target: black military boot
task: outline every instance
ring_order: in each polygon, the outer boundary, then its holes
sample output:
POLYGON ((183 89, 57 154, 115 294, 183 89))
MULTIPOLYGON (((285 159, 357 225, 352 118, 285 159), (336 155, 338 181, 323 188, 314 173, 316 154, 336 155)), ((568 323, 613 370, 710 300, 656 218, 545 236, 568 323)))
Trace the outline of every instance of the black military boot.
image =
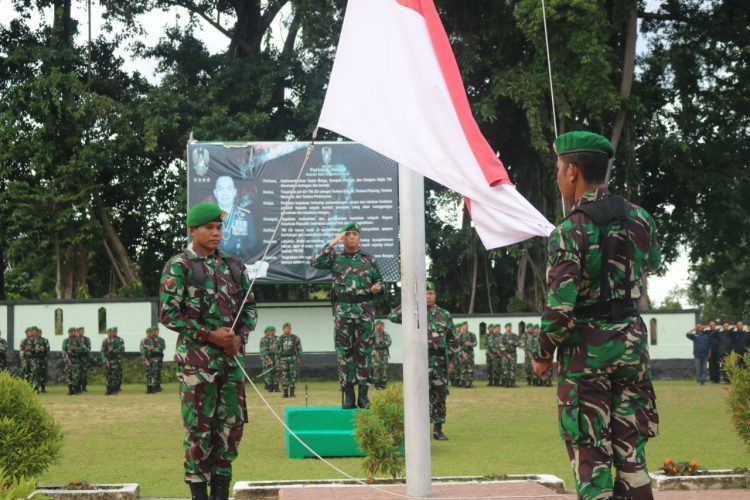
POLYGON ((288 398, 289 396, 289 391, 288 387, 284 387, 283 392, 283 398, 288 398))
POLYGON ((294 385, 290 385, 289 388, 289 397, 292 398, 296 398, 295 393, 295 387, 294 385))
POLYGON ((354 386, 351 384, 347 384, 343 389, 344 398, 342 404, 342 409, 351 409, 355 408, 355 401, 354 386))
POLYGON ((155 391, 153 391, 153 387, 151 385, 147 385, 147 389, 146 394, 151 394, 155 391))
POLYGON ((229 489, 231 481, 231 476, 217 475, 211 475, 211 500, 228 500, 229 496, 229 489))
POLYGON ((191 492, 191 500, 209 500, 208 491, 208 486, 207 482, 190 482, 189 485, 191 492))
POLYGON ((43 384, 41 386, 41 393, 46 393, 46 386, 47 385, 43 384))
POLYGON ((72 385, 68 385, 68 395, 72 395, 75 394, 74 390, 72 385))
POLYGON ((163 390, 160 384, 160 383, 156 385, 154 389, 154 392, 162 392, 163 390))
POLYGON ((448 438, 442 431, 442 423, 435 423, 434 425, 433 436, 434 439, 443 441, 444 440, 448 440, 448 438))
POLYGON ((359 385, 358 394, 357 407, 364 409, 369 407, 370 403, 368 396, 368 385, 364 384, 359 385))

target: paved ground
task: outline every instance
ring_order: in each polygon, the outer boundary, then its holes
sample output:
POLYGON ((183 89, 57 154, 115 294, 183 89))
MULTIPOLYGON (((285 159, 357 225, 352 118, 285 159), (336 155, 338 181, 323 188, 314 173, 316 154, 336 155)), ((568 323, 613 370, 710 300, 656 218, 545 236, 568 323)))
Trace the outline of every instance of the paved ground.
MULTIPOLYGON (((576 494, 557 494, 552 490, 538 484, 524 482, 499 485, 495 484, 434 484, 432 490, 432 498, 471 499, 543 499, 576 500, 576 494)), ((285 488, 279 491, 279 500, 305 500, 309 499, 322 500, 392 500, 400 497, 387 492, 405 495, 405 486, 378 486, 384 492, 361 486, 319 487, 303 487, 285 488)), ((673 491, 655 492, 655 500, 750 500, 750 490, 706 490, 704 491, 673 491)))

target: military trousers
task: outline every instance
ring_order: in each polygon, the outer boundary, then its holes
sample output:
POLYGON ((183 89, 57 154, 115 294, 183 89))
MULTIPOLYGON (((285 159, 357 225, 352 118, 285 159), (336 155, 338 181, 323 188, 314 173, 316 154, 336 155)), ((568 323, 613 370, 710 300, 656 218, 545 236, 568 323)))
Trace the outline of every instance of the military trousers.
POLYGON ((337 353, 339 372, 339 380, 342 388, 354 384, 363 385, 368 384, 371 370, 371 361, 374 339, 372 318, 368 317, 362 318, 346 318, 337 316, 334 323, 335 327, 335 346, 337 353))
POLYGON ((267 372, 263 376, 264 384, 270 387, 276 387, 279 383, 279 370, 278 363, 275 357, 269 357, 271 356, 262 358, 263 366, 263 371, 267 372))
MULTIPOLYGON (((118 390, 121 386, 123 374, 122 369, 122 360, 113 358, 109 360, 109 366, 107 366, 107 362, 104 363, 104 368, 105 384, 108 389, 113 390, 118 390)), ((81 377, 81 384, 83 380, 81 377)))
POLYGON ((298 378, 298 362, 296 357, 292 356, 280 356, 278 361, 279 371, 279 377, 284 388, 295 385, 298 378))
POLYGON ((578 497, 582 499, 602 499, 609 498, 639 500, 652 499, 653 495, 645 457, 645 446, 649 438, 658 434, 658 415, 656 411, 655 396, 648 372, 632 367, 611 368, 603 373, 567 372, 562 368, 558 380, 558 403, 560 432, 565 444, 573 469, 578 497), (614 480, 611 470, 613 466, 616 472, 614 480))
POLYGON ((232 477, 232 463, 238 455, 238 447, 242 438, 244 425, 247 421, 247 413, 243 375, 240 366, 225 365, 222 370, 211 370, 185 365, 177 365, 177 376, 179 384, 182 420, 186 433, 183 444, 184 456, 184 478, 186 482, 208 482, 212 474, 232 477))
POLYGON ((447 396, 449 391, 448 386, 447 379, 439 380, 430 380, 429 395, 430 421, 436 423, 443 423, 446 421, 447 407, 446 409, 447 396))
POLYGON ((374 351, 372 358, 372 383, 376 385, 376 386, 385 387, 387 383, 387 372, 389 360, 389 354, 385 351, 374 351))

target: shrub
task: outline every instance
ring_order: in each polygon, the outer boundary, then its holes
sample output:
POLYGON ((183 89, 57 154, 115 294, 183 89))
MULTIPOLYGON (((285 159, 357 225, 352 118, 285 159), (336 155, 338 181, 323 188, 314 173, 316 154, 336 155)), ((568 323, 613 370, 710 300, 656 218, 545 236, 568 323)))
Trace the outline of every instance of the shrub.
MULTIPOLYGON (((23 477, 19 478, 11 478, 6 471, 0 468, 0 500, 13 500, 29 498, 32 494, 36 487, 35 481, 23 477)), ((40 500, 47 497, 40 495, 34 495, 34 498, 40 500)))
POLYGON ((392 384, 386 389, 376 393, 372 396, 370 409, 359 411, 356 416, 355 425, 355 436, 359 446, 367 455, 363 462, 363 467, 370 478, 374 478, 377 474, 385 474, 395 479, 403 476, 404 464, 402 453, 404 445, 404 414, 403 391, 401 386, 397 384, 392 384))
POLYGON ((0 371, 0 467, 11 480, 19 480, 23 477, 32 478, 40 475, 53 463, 58 459, 62 442, 62 432, 49 413, 42 405, 37 394, 26 381, 12 377, 7 371, 0 371))
POLYGON ((730 353, 725 359, 725 367, 728 375, 730 386, 727 398, 729 409, 733 423, 737 432, 750 452, 750 351, 741 356, 734 352, 730 353))

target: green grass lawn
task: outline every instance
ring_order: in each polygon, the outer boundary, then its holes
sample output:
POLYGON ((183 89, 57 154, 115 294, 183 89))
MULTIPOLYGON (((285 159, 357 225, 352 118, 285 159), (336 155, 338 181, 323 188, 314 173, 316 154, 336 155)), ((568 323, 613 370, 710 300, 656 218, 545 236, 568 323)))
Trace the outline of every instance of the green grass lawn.
MULTIPOLYGON (((61 460, 41 478, 41 484, 60 484, 75 480, 103 483, 134 482, 141 484, 141 496, 187 496, 188 490, 182 481, 181 441, 183 436, 176 385, 171 384, 160 394, 146 395, 144 386, 127 384, 118 396, 104 396, 103 386, 90 386, 87 395, 67 396, 64 386, 51 387, 41 398, 63 428, 65 438, 61 460)), ((482 384, 474 389, 452 389, 448 401, 448 420, 444 430, 451 440, 444 442, 432 442, 432 475, 472 475, 532 473, 552 473, 564 479, 568 488, 572 488, 572 476, 565 451, 557 431, 555 399, 555 388, 491 389, 482 384)), ((650 442, 647 451, 652 470, 658 467, 664 459, 695 460, 707 468, 750 467, 750 455, 732 428, 726 409, 724 385, 697 386, 693 381, 656 382, 662 434, 650 442)), ((283 429, 248 386, 248 402, 250 417, 234 468, 234 479, 248 480, 338 478, 338 474, 319 461, 311 459, 290 459, 286 457, 283 429)), ((335 405, 341 402, 336 382, 309 383, 309 405, 335 405)), ((295 400, 283 400, 278 393, 265 394, 276 411, 282 413, 286 404, 305 406, 303 383, 295 400)), ((356 477, 363 477, 361 459, 334 459, 336 465, 356 477)))

